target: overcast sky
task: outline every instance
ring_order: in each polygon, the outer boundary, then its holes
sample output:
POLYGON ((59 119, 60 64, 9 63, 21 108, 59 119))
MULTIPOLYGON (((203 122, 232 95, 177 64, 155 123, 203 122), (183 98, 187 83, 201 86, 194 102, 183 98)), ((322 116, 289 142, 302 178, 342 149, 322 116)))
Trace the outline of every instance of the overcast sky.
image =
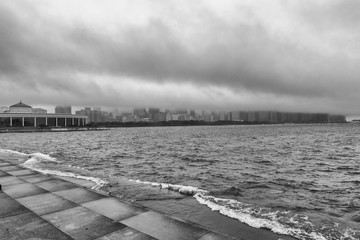
POLYGON ((75 106, 95 106, 129 108, 136 107, 186 108, 223 110, 264 110, 328 112, 356 115, 360 113, 360 0, 225 0, 141 0, 108 0, 104 1, 94 0, 1 0, 0 5, 0 105, 7 106, 20 100, 32 106, 67 104, 75 106))

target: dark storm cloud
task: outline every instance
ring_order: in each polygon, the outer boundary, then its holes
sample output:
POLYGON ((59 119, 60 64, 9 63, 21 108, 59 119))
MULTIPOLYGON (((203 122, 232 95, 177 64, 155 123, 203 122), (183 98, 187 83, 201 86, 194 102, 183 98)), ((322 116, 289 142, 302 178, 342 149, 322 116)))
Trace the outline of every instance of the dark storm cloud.
POLYGON ((341 59, 325 63, 323 59, 310 52, 300 49, 296 46, 273 40, 261 26, 254 27, 240 26, 231 28, 227 25, 218 23, 219 29, 214 29, 210 31, 221 36, 210 36, 210 40, 204 41, 204 45, 195 53, 190 51, 178 41, 169 27, 159 20, 151 20, 147 26, 140 28, 134 28, 122 31, 121 35, 126 37, 119 41, 110 41, 105 37, 85 29, 76 29, 70 34, 70 38, 85 55, 83 57, 89 60, 85 66, 91 67, 85 71, 105 72, 117 75, 124 75, 142 78, 160 82, 167 81, 187 81, 200 85, 209 84, 229 87, 234 89, 241 88, 257 91, 289 95, 314 96, 333 94, 332 82, 323 82, 335 73, 328 73, 326 69, 332 65, 338 66, 341 59), (218 38, 226 38, 226 42, 220 42, 218 38))
MULTIPOLYGON (((89 99, 93 97, 93 93, 103 94, 104 84, 99 80, 83 77, 79 80, 79 73, 88 76, 110 76, 121 84, 121 78, 132 78, 159 84, 172 83, 189 83, 198 87, 214 86, 229 89, 234 92, 245 91, 256 94, 261 93, 300 98, 358 98, 353 89, 360 89, 360 84, 355 77, 359 75, 358 64, 359 55, 355 61, 339 48, 332 52, 320 51, 313 46, 303 45, 308 36, 288 36, 284 38, 271 31, 263 21, 256 19, 252 23, 230 24, 207 11, 203 12, 200 26, 194 27, 198 34, 191 34, 196 41, 186 41, 179 33, 179 29, 162 18, 151 18, 146 25, 119 25, 115 35, 79 22, 70 25, 42 17, 36 9, 28 9, 29 18, 25 18, 17 14, 14 9, 0 3, 0 78, 3 86, 9 80, 14 89, 20 89, 26 86, 30 97, 32 91, 39 92, 45 89, 50 92, 61 93, 71 96, 78 95, 89 99)), ((301 27, 308 29, 321 28, 327 33, 327 20, 331 18, 332 26, 346 26, 350 33, 360 25, 352 24, 359 20, 355 10, 360 8, 357 1, 332 1, 331 4, 319 4, 315 11, 305 5, 296 6, 302 11, 297 12, 297 17, 303 21, 301 27), (307 17, 315 19, 307 21, 307 17)), ((351 35, 359 41, 357 34, 351 35)), ((110 96, 117 96, 115 91, 110 96)))

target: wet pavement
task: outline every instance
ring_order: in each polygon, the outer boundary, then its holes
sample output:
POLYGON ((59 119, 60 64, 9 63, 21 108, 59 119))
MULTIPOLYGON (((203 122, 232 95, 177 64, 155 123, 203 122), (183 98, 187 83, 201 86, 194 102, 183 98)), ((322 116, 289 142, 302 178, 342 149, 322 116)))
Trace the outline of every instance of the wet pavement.
POLYGON ((89 189, 87 183, 77 184, 52 176, 47 176, 31 170, 18 166, 14 159, 2 158, 0 162, 0 182, 1 186, 0 197, 0 236, 4 239, 68 239, 88 239, 109 240, 116 239, 135 240, 158 239, 170 240, 187 239, 213 240, 240 239, 211 231, 197 224, 165 215, 136 204, 124 202, 120 200, 89 189))

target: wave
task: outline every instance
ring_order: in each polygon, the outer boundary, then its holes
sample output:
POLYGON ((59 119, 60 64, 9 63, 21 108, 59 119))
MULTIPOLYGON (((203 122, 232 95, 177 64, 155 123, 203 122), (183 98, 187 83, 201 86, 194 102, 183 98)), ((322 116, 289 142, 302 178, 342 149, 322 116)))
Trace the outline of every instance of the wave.
MULTIPOLYGON (((39 165, 39 163, 48 162, 52 162, 59 163, 59 161, 55 158, 54 158, 49 155, 41 153, 34 153, 29 155, 29 159, 22 164, 21 165, 27 168, 40 172, 44 174, 54 175, 64 177, 68 177, 85 180, 91 181, 95 183, 95 185, 91 189, 98 190, 107 184, 109 183, 99 178, 88 176, 80 175, 75 173, 56 170, 44 169, 43 169, 37 165, 39 165)), ((70 165, 66 166, 80 169, 82 169, 78 167, 74 167, 70 165)))
POLYGON ((189 195, 193 196, 198 193, 208 193, 208 191, 202 189, 196 188, 198 187, 180 185, 164 183, 151 182, 138 180, 128 179, 128 181, 143 184, 150 185, 154 187, 159 187, 162 189, 167 189, 173 191, 178 192, 185 195, 189 195))
POLYGON ((269 229, 275 233, 292 236, 299 239, 308 240, 308 239, 319 240, 336 239, 343 240, 347 239, 352 240, 358 239, 360 231, 349 228, 347 228, 341 233, 339 232, 338 223, 334 223, 335 228, 326 228, 318 222, 309 220, 309 217, 303 214, 298 214, 288 210, 277 210, 270 208, 254 206, 254 205, 245 203, 232 199, 224 199, 201 193, 198 193, 193 196, 199 203, 208 206, 212 211, 217 211, 221 214, 238 220, 252 227, 269 229), (336 238, 332 237, 336 234, 336 238))
MULTIPOLYGON (((244 203, 231 199, 224 199, 198 193, 194 197, 199 203, 207 206, 214 211, 218 211, 222 214, 229 217, 236 219, 252 227, 259 228, 264 228, 269 229, 274 232, 279 234, 290 235, 296 237, 301 238, 305 235, 312 239, 321 240, 326 240, 326 238, 320 234, 313 232, 307 233, 302 230, 298 228, 292 228, 285 225, 276 220, 276 216, 279 214, 286 214, 289 212, 283 211, 277 211, 273 212, 269 211, 264 211, 264 215, 268 218, 264 218, 254 217, 252 214, 255 210, 252 205, 244 203)), ((298 221, 291 217, 290 221, 298 223, 298 221)), ((308 219, 305 217, 301 218, 306 221, 308 219)), ((256 211, 262 211, 261 208, 256 211)))
MULTIPOLYGON (((217 194, 217 192, 210 192, 196 187, 180 185, 128 179, 128 181, 140 184, 143 184, 170 190, 194 197, 199 203, 205 205, 214 211, 217 211, 221 214, 238 220, 252 227, 268 229, 278 234, 289 235, 302 240, 328 240, 326 239, 353 240, 358 239, 360 231, 349 228, 347 228, 340 233, 340 228, 337 227, 339 223, 333 223, 334 227, 328 227, 326 228, 315 220, 310 220, 308 216, 304 214, 299 214, 294 211, 289 209, 285 210, 278 210, 277 208, 261 207, 245 203, 232 199, 221 198, 212 196, 213 194, 217 194), (334 234, 338 237, 333 238, 334 234)), ((223 193, 226 195, 237 195, 240 189, 230 187, 218 193, 223 193)))
MULTIPOLYGON (((40 152, 28 154, 12 150, 4 149, 0 149, 0 153, 15 154, 24 157, 28 157, 25 160, 21 159, 23 162, 19 165, 24 167, 44 174, 64 177, 68 177, 85 180, 90 181, 96 183, 91 189, 98 190, 109 183, 108 182, 96 177, 86 176, 70 172, 64 171, 45 169, 41 168, 41 163, 53 163, 62 164, 59 160, 47 154, 41 153, 40 152)), ((69 167, 81 169, 82 168, 70 166, 72 165, 66 165, 69 167)))
MULTIPOLYGON (((136 183, 149 185, 155 187, 166 189, 186 195, 193 196, 200 204, 204 204, 212 210, 217 211, 221 214, 238 220, 250 226, 257 228, 265 228, 280 234, 290 235, 300 239, 311 239, 315 240, 332 239, 358 239, 360 232, 349 228, 340 232, 340 228, 328 229, 324 232, 314 220, 310 220, 306 215, 298 214, 291 210, 276 210, 282 208, 266 208, 244 203, 233 199, 227 199, 213 196, 221 196, 228 195, 228 197, 235 196, 241 196, 242 189, 231 187, 222 191, 217 194, 197 187, 174 184, 145 181, 128 179, 128 181, 136 183), (334 232, 341 237, 335 238, 330 237, 334 232)), ((99 178, 86 176, 74 173, 79 167, 68 165, 74 172, 45 169, 41 168, 41 163, 46 163, 44 168, 50 165, 65 167, 61 161, 47 154, 39 153, 26 154, 10 150, 5 152, 19 154, 29 157, 21 164, 25 167, 47 174, 88 180, 96 183, 94 189, 98 190, 109 183, 99 178)), ((82 173, 82 169, 76 172, 82 173)), ((0 149, 0 153, 5 150, 0 149)), ((284 181, 286 179, 278 179, 284 181)))
POLYGON ((30 168, 36 171, 40 172, 44 174, 54 175, 64 177, 68 177, 85 180, 90 181, 95 183, 95 185, 90 189, 99 190, 109 182, 103 180, 99 178, 86 176, 76 174, 69 172, 64 172, 53 170, 44 169, 34 168, 30 168))
POLYGON ((49 155, 41 153, 33 153, 28 155, 30 159, 32 159, 37 162, 59 162, 56 158, 52 157, 49 155))

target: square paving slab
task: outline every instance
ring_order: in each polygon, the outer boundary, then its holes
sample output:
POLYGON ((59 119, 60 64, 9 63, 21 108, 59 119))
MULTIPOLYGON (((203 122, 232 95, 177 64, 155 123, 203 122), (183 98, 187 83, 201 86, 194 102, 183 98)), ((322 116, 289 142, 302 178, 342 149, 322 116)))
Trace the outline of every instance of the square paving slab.
POLYGON ((42 215, 54 212, 59 211, 77 206, 76 204, 60 197, 51 193, 43 193, 45 194, 40 194, 32 196, 27 197, 19 198, 16 200, 31 210, 40 215, 42 215))
POLYGON ((87 209, 82 206, 77 207, 54 213, 42 216, 45 219, 50 222, 55 226, 75 239, 80 240, 84 240, 97 238, 105 235, 112 232, 116 231, 125 227, 124 225, 117 222, 114 222, 110 219, 87 209))
POLYGON ((21 183, 23 184, 18 184, 14 185, 6 186, 3 187, 3 192, 4 192, 13 198, 18 198, 30 196, 39 194, 46 193, 47 191, 32 184, 28 183, 21 183))
POLYGON ((45 181, 55 180, 55 178, 48 176, 40 174, 35 174, 31 175, 19 176, 19 178, 25 181, 32 183, 36 183, 40 182, 45 181))
POLYGON ((2 192, 0 192, 0 218, 6 217, 14 215, 23 213, 30 212, 27 208, 20 204, 15 200, 10 197, 4 193, 2 192))
POLYGON ((114 198, 105 198, 101 199, 81 204, 83 206, 92 210, 96 212, 112 219, 116 221, 119 221, 139 214, 144 212, 146 211, 141 208, 139 208, 119 201, 118 199, 114 198))
POLYGON ((121 221, 124 224, 153 237, 162 240, 194 240, 199 238, 208 233, 208 231, 193 225, 179 221, 163 215, 150 211, 149 211, 121 221))
POLYGON ((76 185, 62 180, 54 179, 55 180, 46 181, 35 183, 34 184, 42 188, 52 192, 57 191, 66 190, 64 189, 69 189, 74 188, 79 186, 76 185))
POLYGON ((9 171, 8 172, 8 173, 14 176, 19 176, 28 175, 35 174, 35 172, 31 170, 27 169, 21 169, 23 170, 9 171))
POLYGON ((83 203, 96 200, 103 198, 105 198, 106 197, 102 195, 88 190, 84 188, 78 187, 80 188, 75 188, 54 192, 53 193, 66 199, 79 204, 79 203, 83 203))
POLYGON ((24 181, 14 176, 2 176, 4 177, 0 177, 0 184, 3 186, 5 186, 17 184, 24 183, 24 181))
POLYGON ((0 165, 1 167, 11 165, 11 164, 6 162, 0 161, 0 165))
POLYGON ((71 240, 72 238, 59 230, 52 225, 47 222, 39 217, 35 214, 31 212, 17 215, 4 218, 0 218, 0 233, 1 239, 13 240, 26 239, 46 239, 67 240, 71 240))
POLYGON ((0 170, 5 171, 14 171, 23 170, 25 169, 16 165, 7 165, 9 166, 4 166, 0 167, 0 170))
POLYGON ((136 230, 129 227, 127 227, 106 235, 102 237, 95 239, 98 240, 120 240, 118 239, 125 240, 156 240, 156 239, 150 236, 140 232, 136 230))

